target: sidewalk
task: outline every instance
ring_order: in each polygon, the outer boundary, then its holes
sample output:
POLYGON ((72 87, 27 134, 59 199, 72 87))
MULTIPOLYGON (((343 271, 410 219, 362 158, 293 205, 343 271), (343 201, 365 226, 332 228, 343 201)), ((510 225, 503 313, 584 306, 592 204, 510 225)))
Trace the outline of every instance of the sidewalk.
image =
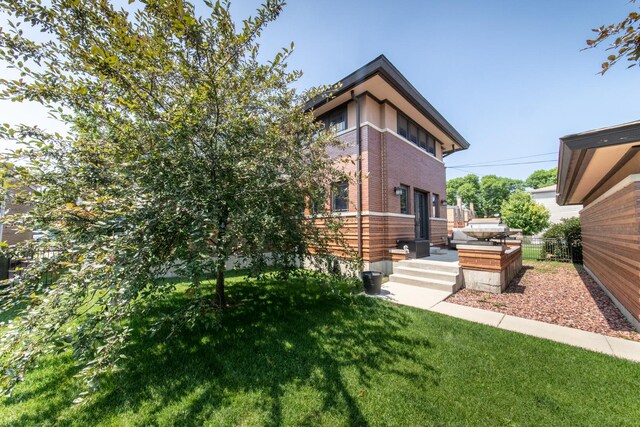
POLYGON ((383 285, 383 293, 378 297, 398 304, 410 306, 458 318, 536 337, 571 345, 633 361, 640 362, 640 342, 636 342, 552 324, 522 318, 491 311, 449 303, 444 301, 451 293, 397 283, 389 282, 383 285))

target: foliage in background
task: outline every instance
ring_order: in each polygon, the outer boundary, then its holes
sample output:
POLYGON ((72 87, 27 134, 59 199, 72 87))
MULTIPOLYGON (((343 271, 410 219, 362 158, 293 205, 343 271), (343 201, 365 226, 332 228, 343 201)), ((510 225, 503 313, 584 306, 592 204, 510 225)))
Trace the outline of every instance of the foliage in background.
POLYGON ((530 194, 520 191, 516 191, 506 200, 502 206, 501 214, 502 220, 509 228, 522 229, 523 235, 533 235, 545 229, 549 224, 550 213, 547 208, 535 202, 530 194))
MULTIPOLYGON (((633 11, 624 19, 618 23, 608 25, 604 25, 591 31, 597 33, 597 37, 586 41, 588 48, 593 48, 597 47, 607 40, 609 44, 606 50, 612 52, 602 64, 600 74, 604 75, 609 68, 620 60, 626 58, 630 63, 627 68, 637 66, 640 61, 640 15, 639 11, 633 11)), ((635 3, 635 0, 630 0, 629 3, 635 3)))
POLYGON ((115 367, 121 360, 122 349, 130 341, 132 316, 144 316, 150 304, 172 293, 173 284, 156 279, 173 267, 190 282, 183 305, 151 325, 151 333, 164 321, 177 327, 202 322, 215 327, 216 311, 225 306, 224 281, 225 264, 235 256, 245 256, 253 273, 262 272, 270 261, 282 271, 291 271, 309 254, 320 260, 329 255, 328 244, 342 242, 338 223, 328 218, 322 232, 302 215, 308 202, 323 206, 327 187, 342 177, 326 150, 337 142, 331 133, 321 129, 310 112, 304 112, 305 101, 326 91, 327 87, 299 94, 290 86, 302 73, 287 70, 287 59, 294 45, 275 55, 269 62, 259 61, 258 39, 267 24, 277 18, 283 6, 282 0, 269 0, 237 28, 226 3, 204 1, 208 9, 203 17, 196 15, 194 5, 180 0, 149 0, 126 7, 128 11, 101 0, 56 0, 43 4, 37 0, 0 0, 0 7, 11 22, 0 31, 0 58, 21 75, 18 79, 0 81, 2 99, 39 102, 71 129, 68 135, 49 134, 35 125, 0 126, 0 136, 20 145, 3 163, 4 172, 17 184, 38 190, 28 195, 33 211, 8 219, 13 226, 48 232, 43 240, 4 250, 10 258, 18 258, 35 249, 53 246, 62 249, 53 257, 35 260, 2 289, 0 311, 18 310, 19 316, 8 324, 0 342, 0 388, 8 393, 43 354, 72 350, 88 389, 96 388, 100 374, 115 367), (42 277, 53 269, 60 273, 54 286, 43 286, 42 277), (217 276, 215 292, 201 283, 212 272, 217 276))
POLYGON ((447 180, 446 184, 447 200, 448 205, 455 206, 457 203, 457 196, 461 197, 464 206, 469 207, 470 203, 473 203, 476 210, 480 204, 480 184, 479 177, 474 174, 469 174, 467 175, 447 180))
POLYGON ((547 170, 537 170, 530 174, 524 182, 525 186, 534 189, 536 189, 557 184, 557 167, 547 170))
POLYGON ((574 260, 582 259, 582 248, 581 225, 579 217, 563 218, 560 223, 553 224, 544 232, 543 237, 547 239, 551 238, 560 239, 566 242, 566 245, 571 248, 571 254, 574 260))
POLYGON ((480 180, 476 174, 470 174, 465 176, 452 179, 447 181, 447 201, 449 205, 457 205, 456 197, 461 196, 464 206, 469 207, 472 202, 476 213, 481 217, 490 217, 500 213, 501 205, 513 192, 524 188, 522 181, 501 177, 494 175, 485 175, 480 180))

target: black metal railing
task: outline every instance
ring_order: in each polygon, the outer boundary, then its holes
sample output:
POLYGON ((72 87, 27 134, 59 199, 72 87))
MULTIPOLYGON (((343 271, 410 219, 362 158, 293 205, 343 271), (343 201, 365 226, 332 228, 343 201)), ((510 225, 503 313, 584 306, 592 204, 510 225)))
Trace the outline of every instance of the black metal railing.
MULTIPOLYGON (((55 248, 38 248, 40 249, 30 251, 18 257, 8 258, 0 257, 0 281, 13 278, 20 275, 24 269, 28 268, 31 263, 36 262, 46 264, 48 261, 52 261, 61 251, 61 249, 55 248)), ((51 267, 46 269, 42 275, 42 280, 45 285, 50 285, 54 283, 58 275, 58 268, 52 263, 51 267)))
POLYGON ((582 244, 580 240, 569 241, 565 239, 528 237, 523 237, 522 242, 522 254, 523 260, 551 261, 564 262, 582 263, 582 244))

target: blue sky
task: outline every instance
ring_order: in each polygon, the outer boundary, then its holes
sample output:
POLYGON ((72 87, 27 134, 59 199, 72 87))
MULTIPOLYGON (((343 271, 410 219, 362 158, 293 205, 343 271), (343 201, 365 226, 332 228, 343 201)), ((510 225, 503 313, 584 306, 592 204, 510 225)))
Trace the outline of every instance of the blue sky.
MULTIPOLYGON (((518 0, 382 1, 291 0, 278 20, 268 27, 260 40, 265 60, 292 41, 297 45, 289 64, 305 73, 297 86, 301 88, 333 83, 383 53, 433 105, 450 121, 471 144, 470 150, 449 156, 446 161, 448 167, 550 153, 543 156, 505 162, 557 160, 558 137, 571 133, 640 119, 640 68, 628 69, 621 63, 602 76, 596 74, 607 53, 603 50, 581 51, 593 28, 606 23, 618 22, 636 7, 625 0, 554 0, 522 1, 518 0)), ((464 175, 469 172, 498 175, 524 179, 535 169, 554 167, 553 161, 547 163, 477 168, 447 169, 448 178, 464 175)), ((29 122, 40 113, 35 106, 0 103, 0 118, 5 122, 29 122)), ((233 16, 239 20, 253 13, 261 1, 237 0, 232 5, 233 16)), ((42 115, 41 122, 47 128, 57 128, 42 115)))
MULTIPOLYGON (((452 123, 471 144, 470 150, 447 157, 446 164, 452 166, 547 153, 553 154, 521 160, 526 161, 557 159, 558 139, 563 135, 640 119, 640 68, 627 69, 622 62, 602 76, 596 74, 607 54, 603 49, 581 51, 593 28, 606 23, 618 22, 636 7, 625 0, 451 1, 379 1, 291 0, 280 18, 267 29, 260 42, 266 55, 293 41, 297 46, 289 64, 305 72, 299 87, 333 83, 383 53, 431 103, 452 123)), ((535 164, 463 169, 480 175, 493 173, 523 180, 535 169, 554 167, 554 162, 535 164)), ((250 14, 260 2, 244 1, 233 4, 232 9, 238 17, 250 14)), ((447 169, 448 178, 465 175, 466 171, 447 169)))

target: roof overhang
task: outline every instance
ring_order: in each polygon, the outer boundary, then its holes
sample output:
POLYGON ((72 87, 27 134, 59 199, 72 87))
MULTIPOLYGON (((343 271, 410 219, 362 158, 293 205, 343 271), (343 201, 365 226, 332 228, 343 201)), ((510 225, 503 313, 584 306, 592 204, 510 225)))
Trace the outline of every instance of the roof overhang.
MULTIPOLYGON (((336 89, 322 96, 317 97, 307 102, 306 109, 320 109, 324 105, 337 99, 347 99, 351 90, 375 77, 380 77, 398 94, 422 114, 456 145, 452 150, 445 151, 461 150, 469 148, 470 144, 466 140, 409 82, 384 55, 380 56, 344 78, 334 85, 336 89)), ((388 98, 377 96, 383 101, 388 98)))
POLYGON ((583 204, 613 185, 612 178, 624 168, 625 173, 637 173, 640 169, 640 120, 630 123, 568 135, 560 138, 560 145, 558 171, 558 187, 556 200, 559 205, 568 205, 583 204))

